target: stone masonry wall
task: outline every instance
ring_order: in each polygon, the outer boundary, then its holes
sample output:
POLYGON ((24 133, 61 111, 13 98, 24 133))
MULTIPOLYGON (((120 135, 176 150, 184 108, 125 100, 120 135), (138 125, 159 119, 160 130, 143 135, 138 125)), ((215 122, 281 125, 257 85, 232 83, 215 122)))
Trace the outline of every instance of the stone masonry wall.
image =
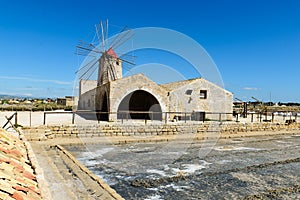
POLYGON ((224 123, 220 125, 207 122, 203 123, 191 123, 169 124, 136 124, 132 123, 130 124, 110 123, 94 125, 79 125, 57 126, 45 126, 28 128, 24 128, 23 131, 25 135, 28 140, 43 140, 56 138, 71 137, 91 137, 114 136, 125 136, 170 135, 193 133, 200 134, 198 135, 204 134, 208 131, 215 131, 224 134, 234 134, 242 132, 251 132, 274 131, 283 131, 300 130, 300 123, 294 123, 287 125, 283 123, 224 123))

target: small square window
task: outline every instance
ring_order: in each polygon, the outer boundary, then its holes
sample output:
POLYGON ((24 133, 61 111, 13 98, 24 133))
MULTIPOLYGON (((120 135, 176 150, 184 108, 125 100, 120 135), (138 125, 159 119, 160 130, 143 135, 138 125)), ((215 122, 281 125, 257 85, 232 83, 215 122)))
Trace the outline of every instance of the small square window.
POLYGON ((189 90, 191 89, 187 90, 186 90, 185 94, 187 95, 191 95, 193 91, 194 90, 189 90))
POLYGON ((207 90, 200 90, 200 99, 207 99, 207 90))

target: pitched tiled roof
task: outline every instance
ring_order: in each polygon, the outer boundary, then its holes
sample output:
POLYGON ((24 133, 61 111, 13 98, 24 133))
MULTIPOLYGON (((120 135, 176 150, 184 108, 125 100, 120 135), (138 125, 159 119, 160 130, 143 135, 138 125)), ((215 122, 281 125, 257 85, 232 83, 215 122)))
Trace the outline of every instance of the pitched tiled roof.
POLYGON ((28 158, 27 153, 26 147, 23 141, 0 128, 0 199, 10 199, 25 200, 29 199, 34 200, 42 199, 41 192, 38 186, 35 173, 30 161, 28 158))
POLYGON ((117 58, 117 56, 115 52, 112 48, 112 47, 108 49, 110 50, 107 50, 107 53, 111 56, 115 58, 117 58))

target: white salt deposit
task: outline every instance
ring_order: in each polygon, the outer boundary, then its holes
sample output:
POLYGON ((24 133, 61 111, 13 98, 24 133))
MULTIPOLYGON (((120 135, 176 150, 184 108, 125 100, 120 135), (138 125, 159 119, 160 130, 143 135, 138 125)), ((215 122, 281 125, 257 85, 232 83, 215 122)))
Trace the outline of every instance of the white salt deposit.
POLYGON ((190 174, 194 173, 198 170, 200 170, 208 167, 211 163, 209 163, 203 160, 200 160, 201 164, 183 164, 183 169, 173 168, 172 169, 174 172, 179 173, 183 173, 183 175, 186 174, 190 174))
POLYGON ((155 195, 147 197, 147 198, 144 199, 146 200, 161 200, 162 199, 160 195, 155 194, 155 195))
POLYGON ((293 142, 283 141, 276 141, 277 143, 286 144, 293 144, 293 142))
POLYGON ((246 147, 241 147, 225 146, 221 146, 223 147, 218 147, 214 148, 215 150, 220 151, 236 151, 251 150, 262 150, 258 148, 246 147))
POLYGON ((149 169, 148 168, 147 173, 151 173, 158 174, 162 176, 166 176, 166 173, 163 171, 155 169, 149 169))
POLYGON ((108 148, 102 148, 96 151, 94 154, 100 157, 101 157, 105 154, 115 149, 111 147, 106 147, 108 148))

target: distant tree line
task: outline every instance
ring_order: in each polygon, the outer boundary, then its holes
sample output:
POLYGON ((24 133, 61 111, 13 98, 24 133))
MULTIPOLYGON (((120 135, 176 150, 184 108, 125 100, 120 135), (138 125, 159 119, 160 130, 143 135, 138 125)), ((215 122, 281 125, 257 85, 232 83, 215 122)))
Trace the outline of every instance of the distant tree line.
POLYGON ((279 102, 278 105, 280 106, 284 106, 282 105, 287 106, 300 106, 300 103, 291 102, 285 103, 279 102))

